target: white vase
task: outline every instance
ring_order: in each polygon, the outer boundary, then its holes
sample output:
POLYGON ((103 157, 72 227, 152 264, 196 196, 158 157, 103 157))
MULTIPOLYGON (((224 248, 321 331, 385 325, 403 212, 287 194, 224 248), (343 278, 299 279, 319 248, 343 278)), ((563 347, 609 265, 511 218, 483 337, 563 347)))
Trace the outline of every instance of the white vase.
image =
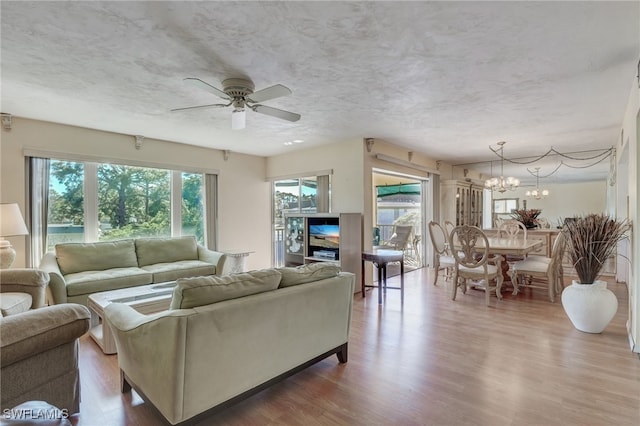
POLYGON ((580 284, 574 280, 571 285, 565 288, 562 293, 562 303, 564 310, 576 329, 589 333, 601 333, 613 318, 617 311, 618 306, 618 302, 615 294, 608 289, 606 281, 597 280, 592 284, 580 284))

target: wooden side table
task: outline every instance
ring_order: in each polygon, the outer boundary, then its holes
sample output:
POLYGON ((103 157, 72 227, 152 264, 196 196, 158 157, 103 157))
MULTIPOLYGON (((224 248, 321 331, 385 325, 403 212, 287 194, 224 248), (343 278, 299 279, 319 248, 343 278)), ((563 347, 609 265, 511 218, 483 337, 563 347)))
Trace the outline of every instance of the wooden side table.
POLYGON ((365 293, 366 287, 378 287, 378 303, 382 305, 382 292, 388 288, 391 289, 399 289, 401 292, 401 303, 404 303, 404 256, 403 251, 382 249, 374 249, 374 250, 362 252, 362 281, 361 286, 362 296, 365 297, 365 293), (387 287, 387 264, 400 262, 400 287, 387 287), (378 285, 376 286, 365 284, 365 262, 372 262, 377 267, 378 273, 378 285))

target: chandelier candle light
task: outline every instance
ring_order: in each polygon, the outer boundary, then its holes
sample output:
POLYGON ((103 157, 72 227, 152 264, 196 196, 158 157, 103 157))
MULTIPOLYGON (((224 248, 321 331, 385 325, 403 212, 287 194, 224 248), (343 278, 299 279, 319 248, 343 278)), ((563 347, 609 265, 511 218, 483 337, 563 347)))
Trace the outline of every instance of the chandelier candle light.
POLYGON ((507 142, 502 141, 498 142, 500 154, 499 155, 501 159, 501 172, 500 177, 493 177, 489 179, 485 182, 485 187, 486 187, 492 190, 496 190, 502 194, 508 190, 514 190, 520 185, 520 181, 513 177, 504 178, 504 157, 503 155, 504 145, 507 142))
MULTIPOLYGON (((539 171, 540 167, 536 167, 535 170, 536 182, 536 186, 535 190, 530 190, 526 191, 526 195, 527 197, 531 197, 537 200, 544 198, 549 195, 549 191, 547 190, 540 190, 539 187, 539 171)), ((527 169, 529 173, 534 174, 534 173, 527 169)))

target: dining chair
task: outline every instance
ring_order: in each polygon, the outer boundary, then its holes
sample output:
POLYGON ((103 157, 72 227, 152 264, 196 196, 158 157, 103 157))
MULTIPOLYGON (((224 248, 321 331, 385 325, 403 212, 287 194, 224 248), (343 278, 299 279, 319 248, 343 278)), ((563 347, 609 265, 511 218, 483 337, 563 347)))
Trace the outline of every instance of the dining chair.
POLYGON ((489 244, 488 238, 480 228, 474 226, 465 225, 454 228, 449 239, 450 244, 453 249, 452 254, 455 260, 452 291, 452 300, 455 300, 458 286, 465 294, 467 289, 467 278, 475 282, 469 286, 484 289, 486 305, 490 305, 490 294, 494 289, 498 299, 502 299, 501 288, 503 281, 503 277, 501 263, 504 257, 497 255, 490 257, 489 244))
POLYGON ((527 229, 525 225, 521 222, 517 220, 504 220, 500 225, 498 229, 498 238, 517 238, 521 236, 524 242, 527 237, 527 229))
POLYGON ((556 294, 560 294, 564 287, 562 261, 564 255, 565 243, 563 234, 559 233, 554 242, 552 249, 551 257, 537 256, 530 256, 523 260, 514 263, 511 267, 511 278, 514 288, 513 295, 517 295, 520 289, 524 287, 547 289, 549 298, 552 303, 556 294))
MULTIPOLYGON (((525 225, 521 222, 517 220, 503 220, 499 227, 497 235, 499 239, 500 238, 516 239, 521 238, 523 242, 527 240, 527 229, 525 225)), ((525 256, 511 255, 507 255, 505 256, 507 263, 511 266, 514 262, 522 260, 526 257, 525 256)))
POLYGON ((428 225, 431 240, 434 250, 434 278, 433 285, 436 285, 440 269, 445 269, 445 278, 449 280, 451 268, 455 266, 455 260, 451 253, 448 241, 448 238, 443 227, 438 222, 430 221, 428 225))
POLYGON ((444 227, 447 237, 451 235, 451 233, 455 227, 455 225, 450 221, 445 221, 444 226, 444 227))

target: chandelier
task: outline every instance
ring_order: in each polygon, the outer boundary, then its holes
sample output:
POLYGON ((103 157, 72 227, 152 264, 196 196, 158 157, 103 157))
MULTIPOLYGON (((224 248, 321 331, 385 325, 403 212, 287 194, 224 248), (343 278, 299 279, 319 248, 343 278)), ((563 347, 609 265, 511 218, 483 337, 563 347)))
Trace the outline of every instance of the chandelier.
POLYGON ((502 141, 498 142, 500 154, 499 155, 501 159, 501 170, 500 177, 493 177, 485 181, 485 186, 493 191, 495 190, 501 193, 507 192, 505 191, 509 190, 514 190, 520 185, 520 181, 513 177, 509 177, 505 178, 503 170, 504 161, 503 150, 506 142, 502 141))
MULTIPOLYGON (((539 187, 539 171, 540 167, 536 167, 535 169, 536 183, 536 187, 534 190, 530 190, 526 191, 526 196, 529 197, 533 198, 537 200, 542 199, 549 195, 549 191, 547 190, 540 190, 539 187)), ((529 173, 534 174, 534 173, 527 169, 529 173)))

